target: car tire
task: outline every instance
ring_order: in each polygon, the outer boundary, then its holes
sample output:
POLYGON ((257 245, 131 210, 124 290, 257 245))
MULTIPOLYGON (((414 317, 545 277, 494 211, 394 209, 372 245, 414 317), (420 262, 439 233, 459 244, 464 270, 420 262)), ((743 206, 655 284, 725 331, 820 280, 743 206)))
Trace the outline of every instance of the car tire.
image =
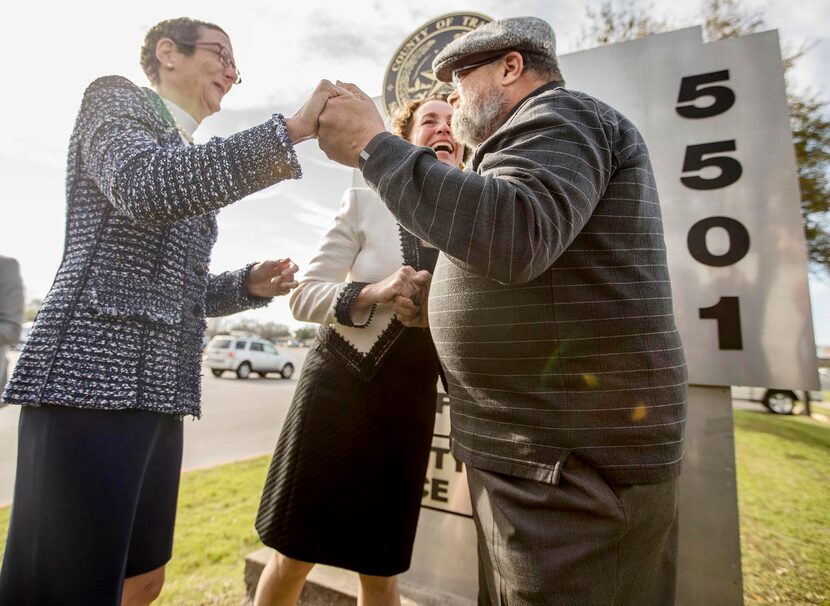
POLYGON ((251 366, 249 362, 244 362, 239 365, 236 371, 237 379, 249 379, 251 372, 251 366))
POLYGON ((793 393, 787 391, 769 390, 764 397, 763 403, 773 414, 791 415, 794 409, 796 399, 793 393))
POLYGON ((293 376, 294 368, 293 364, 288 363, 283 366, 281 371, 281 375, 283 379, 289 379, 293 376))
POLYGON ((220 369, 212 369, 212 371, 211 371, 214 377, 221 377, 224 371, 220 369))

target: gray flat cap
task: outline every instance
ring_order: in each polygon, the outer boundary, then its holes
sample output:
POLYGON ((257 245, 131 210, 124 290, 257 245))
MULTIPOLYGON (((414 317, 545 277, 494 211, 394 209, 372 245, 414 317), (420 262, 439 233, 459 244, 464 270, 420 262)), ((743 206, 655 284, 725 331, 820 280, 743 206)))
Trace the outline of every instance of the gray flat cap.
POLYGON ((555 58, 555 35, 550 25, 543 20, 535 17, 516 17, 494 21, 469 32, 448 44, 434 59, 432 66, 437 79, 444 82, 450 82, 452 70, 458 67, 488 58, 499 53, 514 50, 533 52, 555 58))

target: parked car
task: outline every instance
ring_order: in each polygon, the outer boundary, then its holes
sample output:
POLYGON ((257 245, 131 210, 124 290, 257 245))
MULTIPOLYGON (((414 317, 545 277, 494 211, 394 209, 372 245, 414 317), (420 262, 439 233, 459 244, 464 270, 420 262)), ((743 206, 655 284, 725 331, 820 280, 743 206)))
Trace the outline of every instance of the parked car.
POLYGON ((296 369, 293 359, 277 351, 273 344, 266 340, 254 337, 240 337, 224 335, 219 335, 212 338, 205 349, 205 365, 210 368, 214 377, 220 377, 226 371, 233 371, 239 379, 248 379, 252 372, 264 377, 269 373, 279 373, 285 379, 290 379, 296 369))
MULTIPOLYGON (((732 386, 732 397, 735 399, 741 399, 754 401, 762 403, 769 410, 776 414, 792 414, 797 401, 800 401, 803 396, 803 391, 797 391, 786 389, 778 389, 759 387, 732 386)), ((811 401, 822 401, 822 394, 818 391, 810 391, 809 396, 811 401)))

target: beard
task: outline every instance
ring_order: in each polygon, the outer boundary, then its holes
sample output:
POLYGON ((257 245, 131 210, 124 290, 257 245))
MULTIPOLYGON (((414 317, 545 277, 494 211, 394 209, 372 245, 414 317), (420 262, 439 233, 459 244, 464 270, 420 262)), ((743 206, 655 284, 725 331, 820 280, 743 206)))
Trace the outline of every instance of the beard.
POLYGON ((451 121, 451 128, 454 138, 468 147, 473 148, 477 147, 491 135, 497 128, 505 111, 508 102, 506 96, 502 91, 490 92, 471 91, 465 93, 464 97, 453 113, 451 121))

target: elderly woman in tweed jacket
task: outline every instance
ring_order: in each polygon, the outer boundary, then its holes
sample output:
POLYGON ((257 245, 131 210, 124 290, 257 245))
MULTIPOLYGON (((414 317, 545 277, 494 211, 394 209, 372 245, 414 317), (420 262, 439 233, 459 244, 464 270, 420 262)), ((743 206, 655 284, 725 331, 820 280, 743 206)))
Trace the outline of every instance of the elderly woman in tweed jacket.
POLYGON ((222 97, 241 81, 227 33, 215 25, 184 18, 161 22, 147 33, 140 61, 155 90, 140 88, 117 75, 97 79, 85 92, 69 147, 67 175, 67 223, 64 257, 3 398, 22 407, 16 487, 5 556, 0 577, 0 602, 5 606, 24 604, 148 604, 159 594, 171 552, 182 443, 182 416, 200 416, 200 349, 207 316, 220 316, 263 305, 293 287, 296 267, 290 260, 268 261, 218 275, 208 273, 210 251, 216 239, 216 210, 282 180, 302 176, 292 144, 315 136, 319 111, 336 88, 324 80, 303 108, 291 119, 276 114, 264 123, 224 139, 215 138, 203 145, 193 145, 190 135, 203 118, 219 110, 222 97))

